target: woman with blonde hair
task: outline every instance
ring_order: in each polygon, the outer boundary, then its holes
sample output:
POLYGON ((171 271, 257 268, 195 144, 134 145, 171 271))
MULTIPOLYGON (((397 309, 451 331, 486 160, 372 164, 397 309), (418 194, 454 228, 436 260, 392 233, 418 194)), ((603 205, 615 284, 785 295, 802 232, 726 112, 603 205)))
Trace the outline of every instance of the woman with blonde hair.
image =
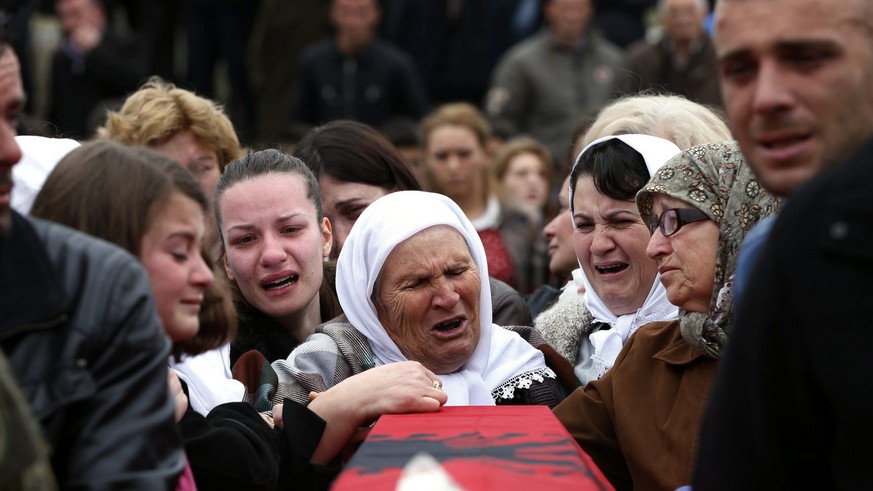
MULTIPOLYGON (((120 110, 108 113, 105 125, 97 129, 97 137, 131 145, 139 145, 149 147, 176 161, 190 172, 198 182, 211 203, 218 180, 226 165, 244 154, 232 124, 219 105, 190 91, 180 88, 157 77, 153 77, 127 98, 120 110)), ((214 260, 218 255, 218 236, 213 216, 209 213, 204 241, 214 260)))
POLYGON ((123 106, 117 111, 108 113, 105 124, 97 130, 98 137, 112 140, 131 145, 140 145, 150 147, 177 161, 193 174, 210 200, 220 175, 227 164, 243 155, 238 138, 231 122, 219 105, 190 91, 179 88, 154 76, 125 100, 123 106))
POLYGON ((702 143, 731 139, 730 130, 719 110, 688 100, 683 96, 641 93, 634 95, 616 99, 601 110, 587 131, 577 150, 606 135, 630 134, 647 134, 668 139, 683 150, 702 143))
POLYGON ((473 224, 485 246, 490 275, 513 286, 522 293, 527 293, 545 281, 547 274, 547 256, 543 241, 536 240, 540 232, 527 215, 500 201, 490 168, 489 144, 491 140, 491 129, 484 115, 473 105, 466 103, 451 103, 439 107, 421 121, 421 130, 425 156, 425 170, 430 191, 446 195, 456 203, 473 224))

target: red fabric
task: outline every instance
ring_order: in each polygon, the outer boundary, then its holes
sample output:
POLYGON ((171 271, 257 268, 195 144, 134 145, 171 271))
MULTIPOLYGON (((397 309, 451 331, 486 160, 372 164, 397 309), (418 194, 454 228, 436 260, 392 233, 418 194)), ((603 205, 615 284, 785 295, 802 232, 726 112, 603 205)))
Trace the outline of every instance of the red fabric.
POLYGON ((403 468, 417 452, 426 452, 439 462, 456 483, 468 491, 478 490, 525 491, 548 489, 598 490, 613 488, 591 460, 576 443, 546 406, 466 406, 462 407, 443 407, 438 413, 385 415, 376 424, 367 438, 332 487, 336 491, 394 490, 403 468))
POLYGON ((483 244, 487 259, 489 275, 508 284, 514 288, 516 287, 515 268, 507 247, 501 234, 498 229, 490 229, 478 231, 479 236, 483 244))
POLYGON ((185 464, 183 472, 180 477, 177 483, 176 491, 197 491, 196 485, 190 465, 186 457, 185 459, 185 464))

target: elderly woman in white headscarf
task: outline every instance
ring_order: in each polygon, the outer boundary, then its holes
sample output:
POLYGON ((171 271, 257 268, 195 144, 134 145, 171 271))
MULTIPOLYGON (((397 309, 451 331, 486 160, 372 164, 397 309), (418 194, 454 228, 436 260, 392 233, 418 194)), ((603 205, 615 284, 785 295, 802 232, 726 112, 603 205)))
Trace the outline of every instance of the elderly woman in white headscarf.
POLYGON ((565 325, 549 321, 548 315, 538 317, 536 325, 548 342, 573 365, 577 381, 583 385, 604 375, 612 366, 623 345, 636 329, 652 321, 677 319, 678 309, 668 301, 663 285, 659 281, 655 262, 646 256, 645 250, 650 234, 637 209, 633 198, 662 164, 681 151, 675 144, 663 138, 638 133, 599 138, 583 149, 573 166, 569 181, 569 203, 574 232, 574 247, 582 272, 581 278, 585 291, 582 300, 586 308, 581 324, 565 325))
POLYGON ((487 264, 483 246, 471 222, 451 199, 439 194, 416 191, 400 191, 379 198, 362 213, 345 242, 337 263, 337 291, 344 315, 324 324, 286 359, 272 363, 280 382, 274 401, 281 402, 285 397, 306 405, 314 393, 321 393, 357 376, 410 360, 420 363, 432 377, 427 383, 446 392, 448 405, 537 404, 555 406, 565 394, 537 346, 545 344, 533 328, 519 327, 505 328, 492 324, 487 264))

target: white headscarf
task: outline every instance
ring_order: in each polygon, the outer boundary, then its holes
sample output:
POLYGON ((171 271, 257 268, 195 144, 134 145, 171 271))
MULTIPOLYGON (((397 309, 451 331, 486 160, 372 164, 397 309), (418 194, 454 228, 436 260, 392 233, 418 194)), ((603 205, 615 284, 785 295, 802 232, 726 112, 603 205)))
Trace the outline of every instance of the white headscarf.
MULTIPOLYGON (((604 373, 612 366, 623 345, 631 334, 643 325, 654 321, 673 320, 678 318, 678 308, 670 303, 666 294, 666 290, 660 281, 660 275, 656 274, 653 285, 641 308, 634 313, 617 316, 610 311, 593 289, 583 270, 582 279, 586 291, 585 303, 595 322, 604 322, 612 327, 607 330, 602 330, 589 334, 589 339, 593 346, 592 362, 604 373)), ((583 149, 573 166, 578 165, 580 157, 591 147, 612 139, 618 139, 637 151, 644 158, 650 178, 665 162, 682 151, 673 142, 657 137, 639 134, 605 136, 596 140, 583 149)), ((569 197, 572 219, 574 183, 570 182, 569 197)))
POLYGON ((25 215, 29 213, 35 198, 42 187, 47 177, 61 159, 74 149, 80 146, 79 142, 71 139, 57 138, 51 138, 27 135, 22 135, 14 137, 22 152, 22 157, 19 163, 12 168, 13 189, 10 206, 20 213, 25 215))
POLYGON ((426 228, 438 225, 448 225, 459 231, 466 240, 481 278, 479 307, 480 336, 478 345, 469 359, 457 373, 439 375, 448 396, 448 405, 495 405, 491 392, 515 376, 526 372, 547 370, 542 353, 514 333, 492 324, 492 305, 485 251, 477 233, 462 211, 451 199, 439 194, 417 191, 398 191, 380 198, 367 207, 353 226, 338 258, 337 271, 337 293, 343 310, 352 325, 368 339, 374 354, 382 363, 389 363, 407 360, 377 318, 376 308, 371 299, 375 282, 388 255, 400 243, 426 228))

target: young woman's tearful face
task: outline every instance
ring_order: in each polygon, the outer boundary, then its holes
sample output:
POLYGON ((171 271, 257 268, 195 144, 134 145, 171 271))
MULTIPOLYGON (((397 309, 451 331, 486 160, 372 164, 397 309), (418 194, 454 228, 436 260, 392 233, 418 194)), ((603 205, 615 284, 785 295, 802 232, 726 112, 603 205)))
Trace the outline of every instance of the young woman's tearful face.
POLYGON ((396 246, 388 256, 375 286, 377 316, 389 335, 407 359, 418 361, 437 374, 451 373, 461 368, 474 352, 480 337, 479 312, 480 290, 480 275, 466 242, 461 233, 449 226, 436 226, 421 231, 396 246))
POLYGON ((243 296, 251 305, 280 322, 286 319, 296 318, 310 311, 318 312, 318 294, 323 278, 323 259, 329 254, 332 241, 329 223, 326 219, 318 219, 315 205, 308 197, 302 176, 296 174, 276 172, 259 176, 239 182, 226 190, 220 200, 222 227, 226 252, 225 267, 229 278, 236 282, 243 296))

